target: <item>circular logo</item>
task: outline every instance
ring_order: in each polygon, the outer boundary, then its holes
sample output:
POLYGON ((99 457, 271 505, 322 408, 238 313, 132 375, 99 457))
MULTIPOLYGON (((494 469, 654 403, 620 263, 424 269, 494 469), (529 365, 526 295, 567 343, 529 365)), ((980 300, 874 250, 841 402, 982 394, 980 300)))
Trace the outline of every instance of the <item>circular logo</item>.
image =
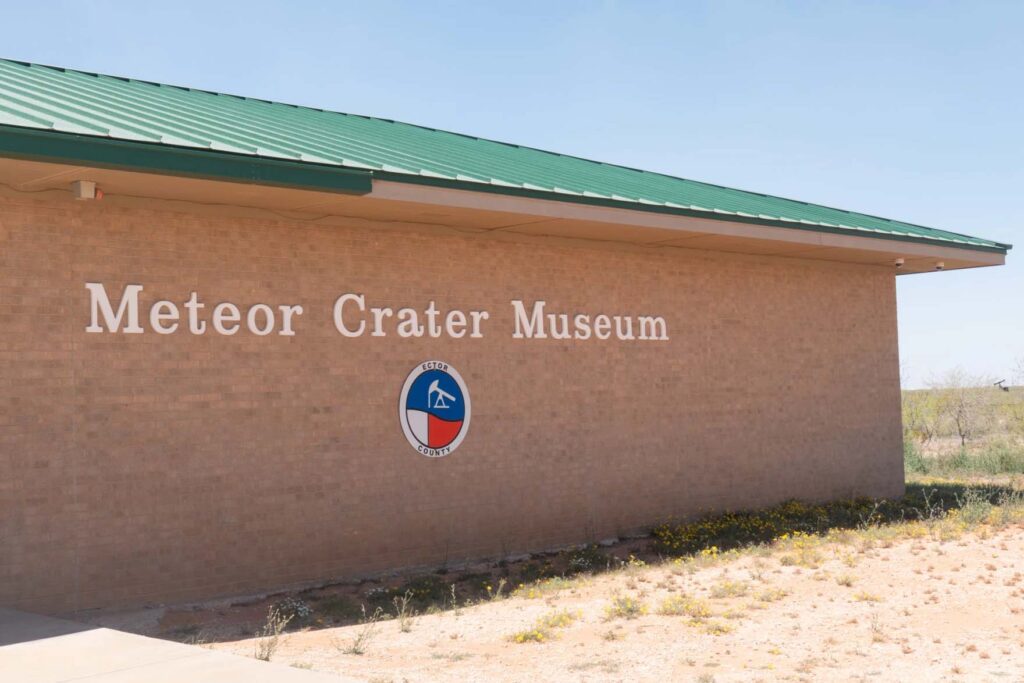
POLYGON ((433 360, 421 363, 409 374, 403 386, 399 402, 399 416, 403 431, 408 441, 417 451, 429 457, 441 457, 450 454, 461 444, 468 430, 471 413, 470 396, 462 377, 457 371, 445 362, 433 360))

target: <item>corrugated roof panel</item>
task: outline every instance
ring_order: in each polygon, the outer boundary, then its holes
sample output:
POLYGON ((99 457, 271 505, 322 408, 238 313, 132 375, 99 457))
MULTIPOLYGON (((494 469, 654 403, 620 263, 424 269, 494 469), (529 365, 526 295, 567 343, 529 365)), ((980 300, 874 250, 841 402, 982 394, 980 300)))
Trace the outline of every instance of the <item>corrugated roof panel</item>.
POLYGON ((550 194, 553 199, 590 198, 644 210, 657 208, 705 213, 712 217, 791 225, 1002 250, 1010 247, 993 241, 829 207, 749 192, 403 123, 134 80, 0 59, 0 125, 72 133, 95 137, 225 152, 252 157, 305 162, 383 172, 392 180, 427 178, 472 188, 480 185, 550 194))

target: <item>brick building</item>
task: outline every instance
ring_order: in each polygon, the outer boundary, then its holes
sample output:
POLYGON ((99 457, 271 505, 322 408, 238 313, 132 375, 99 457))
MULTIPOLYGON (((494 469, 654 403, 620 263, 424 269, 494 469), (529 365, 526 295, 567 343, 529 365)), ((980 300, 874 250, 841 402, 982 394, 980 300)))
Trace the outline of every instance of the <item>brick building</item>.
POLYGON ((790 498, 898 495, 903 489, 895 289, 895 275, 1001 264, 1009 246, 965 235, 388 121, 15 62, 0 62, 0 605, 50 611, 188 600, 534 550, 618 535, 703 511, 759 506, 790 498))

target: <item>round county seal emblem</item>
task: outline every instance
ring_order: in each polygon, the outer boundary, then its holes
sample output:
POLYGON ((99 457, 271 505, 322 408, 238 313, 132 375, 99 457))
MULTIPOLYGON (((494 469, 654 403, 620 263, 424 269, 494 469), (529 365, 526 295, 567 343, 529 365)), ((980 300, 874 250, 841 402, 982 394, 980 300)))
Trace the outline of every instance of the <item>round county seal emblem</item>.
POLYGON ((409 374, 402 389, 399 404, 399 415, 403 431, 408 441, 417 451, 429 457, 441 457, 450 454, 461 444, 468 430, 471 413, 470 396, 461 375, 447 363, 433 360, 421 363, 409 374))

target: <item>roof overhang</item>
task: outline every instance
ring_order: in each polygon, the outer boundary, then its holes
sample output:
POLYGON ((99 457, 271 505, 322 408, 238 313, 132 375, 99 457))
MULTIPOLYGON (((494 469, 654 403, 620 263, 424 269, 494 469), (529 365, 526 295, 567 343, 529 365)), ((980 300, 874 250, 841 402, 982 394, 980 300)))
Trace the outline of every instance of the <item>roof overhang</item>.
MULTIPOLYGON (((253 159, 222 159, 238 156, 207 152, 217 159, 200 158, 195 151, 172 160, 140 156, 138 150, 112 161, 107 148, 98 150, 104 159, 62 157, 44 144, 48 135, 39 133, 43 146, 11 151, 0 134, 0 182, 15 194, 28 192, 70 200, 69 184, 76 180, 95 180, 104 191, 106 204, 128 206, 152 206, 153 202, 166 202, 170 208, 225 213, 272 211, 274 216, 330 224, 437 230, 508 238, 576 240, 667 249, 692 249, 869 264, 892 268, 902 258, 898 273, 929 272, 941 266, 947 270, 1004 264, 1005 250, 827 231, 798 225, 782 226, 614 206, 473 189, 460 189, 341 169, 326 169, 303 163, 275 162, 276 168, 252 169, 253 159), (171 161, 178 164, 169 172, 166 165, 171 161)), ((98 140, 97 145, 108 145, 116 141, 98 140)))
POLYGON ((77 165, 99 168, 132 170, 184 177, 348 193, 363 194, 371 190, 370 171, 297 161, 291 161, 158 144, 142 143, 93 136, 79 135, 0 125, 0 157, 77 165))
POLYGON ((369 197, 416 204, 496 211, 530 217, 531 221, 500 228, 505 232, 524 234, 636 242, 646 245, 877 264, 894 267, 898 258, 904 261, 898 273, 926 272, 935 270, 940 262, 943 270, 1005 264, 1005 251, 943 245, 917 240, 899 240, 886 236, 863 236, 794 227, 776 227, 748 222, 677 215, 578 203, 434 187, 391 181, 376 180, 369 197))

